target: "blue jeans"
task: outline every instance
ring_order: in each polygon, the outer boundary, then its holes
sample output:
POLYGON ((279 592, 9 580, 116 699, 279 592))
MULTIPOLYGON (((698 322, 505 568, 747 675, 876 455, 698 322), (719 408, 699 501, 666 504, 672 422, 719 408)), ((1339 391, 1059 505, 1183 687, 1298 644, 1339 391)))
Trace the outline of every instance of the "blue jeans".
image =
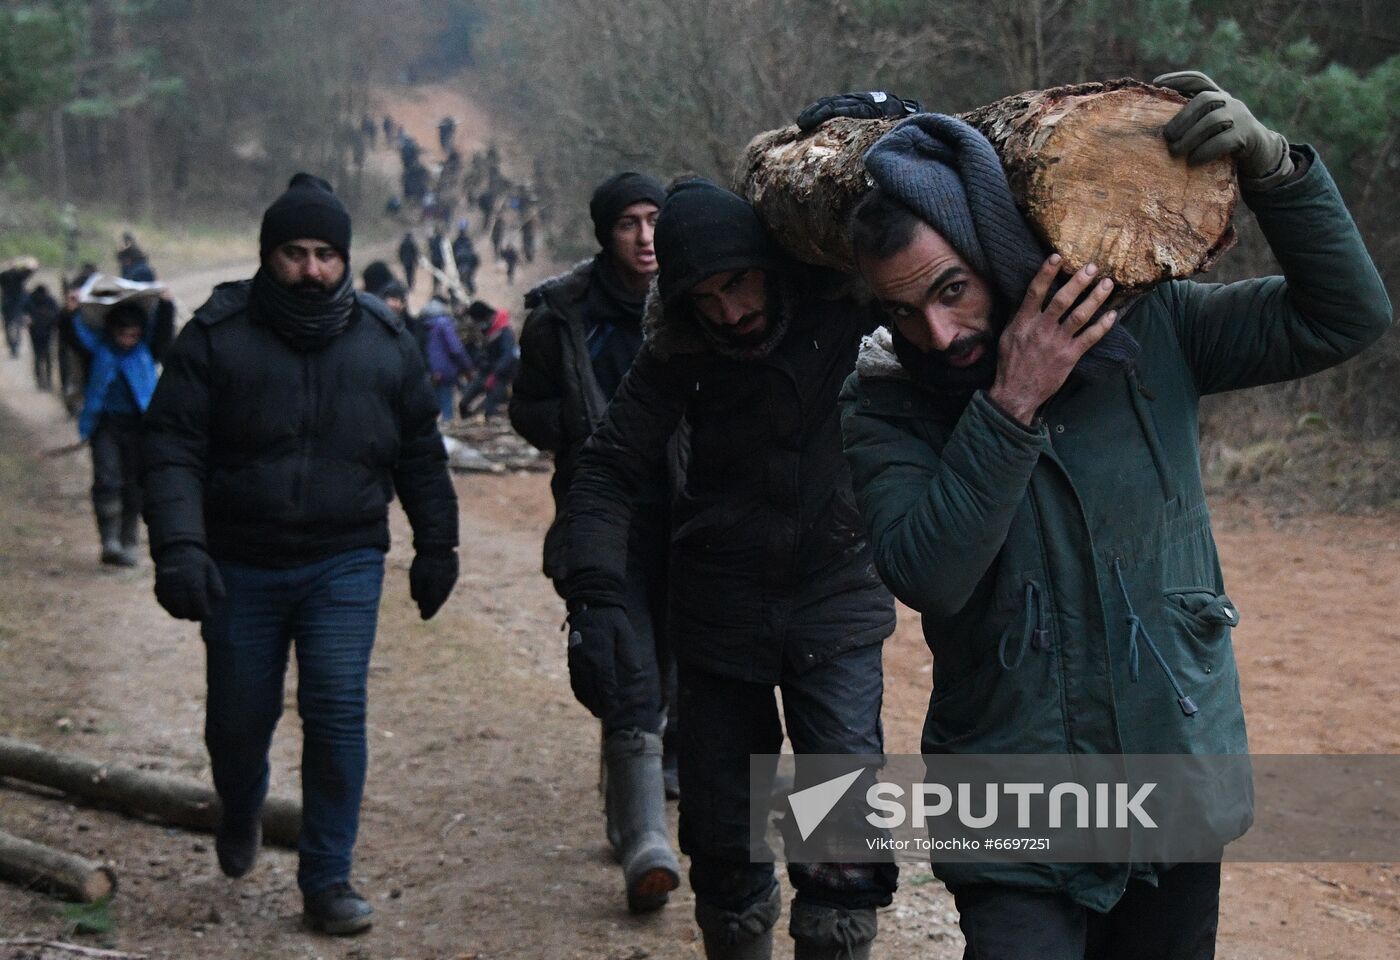
POLYGON ((304 736, 302 753, 303 817, 299 843, 298 885, 307 894, 349 879, 367 763, 366 724, 367 677, 383 580, 384 553, 367 547, 339 554, 314 563, 283 570, 222 561, 217 564, 228 595, 201 626, 207 652, 208 699, 205 734, 215 786, 230 821, 246 821, 258 816, 269 785, 268 750, 282 710, 285 674, 291 642, 295 640, 299 679, 297 698, 304 736))
POLYGON ((433 385, 433 390, 439 406, 441 420, 445 423, 452 421, 455 409, 455 381, 444 381, 433 385))

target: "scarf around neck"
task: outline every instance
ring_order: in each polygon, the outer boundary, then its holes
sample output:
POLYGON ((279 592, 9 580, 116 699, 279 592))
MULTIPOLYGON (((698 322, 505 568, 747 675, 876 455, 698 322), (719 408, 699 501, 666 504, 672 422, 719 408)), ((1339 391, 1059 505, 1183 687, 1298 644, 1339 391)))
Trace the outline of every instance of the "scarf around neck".
POLYGON ((293 291, 274 280, 268 271, 260 268, 253 278, 252 299, 256 316, 297 350, 314 351, 323 348, 348 327, 357 306, 353 283, 348 267, 337 289, 327 294, 307 295, 293 291))

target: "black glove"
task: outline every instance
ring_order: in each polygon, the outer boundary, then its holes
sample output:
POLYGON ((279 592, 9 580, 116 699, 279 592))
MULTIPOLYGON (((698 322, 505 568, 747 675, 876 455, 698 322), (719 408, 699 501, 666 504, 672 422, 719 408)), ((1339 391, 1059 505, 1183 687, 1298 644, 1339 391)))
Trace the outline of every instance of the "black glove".
POLYGON ((451 548, 432 547, 420 549, 415 555, 409 570, 410 596, 417 605, 423 620, 431 619, 448 599, 458 577, 459 565, 456 549, 451 548))
POLYGON ((809 132, 833 117, 845 117, 857 119, 875 119, 906 116, 923 112, 922 106, 918 101, 902 99, 891 93, 880 91, 863 93, 848 93, 823 97, 801 111, 796 118, 796 124, 803 133, 809 132))
POLYGON ((624 608, 612 605, 594 606, 579 603, 570 616, 567 654, 571 687, 577 700, 601 720, 616 697, 616 648, 630 642, 633 628, 624 608))
POLYGON ((1158 76, 1153 81, 1154 85, 1166 87, 1192 98, 1162 129, 1172 155, 1186 155, 1189 164, 1196 165, 1230 154, 1236 157, 1240 177, 1256 182, 1250 186, 1266 188, 1286 180, 1294 170, 1287 141, 1282 135, 1267 128, 1255 118, 1245 104, 1221 90, 1208 76, 1196 71, 1181 71, 1158 76))
POLYGON ((156 564, 154 592, 159 603, 172 617, 199 622, 208 618, 214 606, 223 600, 226 594, 217 566, 204 548, 197 545, 185 543, 175 545, 164 550, 156 564))

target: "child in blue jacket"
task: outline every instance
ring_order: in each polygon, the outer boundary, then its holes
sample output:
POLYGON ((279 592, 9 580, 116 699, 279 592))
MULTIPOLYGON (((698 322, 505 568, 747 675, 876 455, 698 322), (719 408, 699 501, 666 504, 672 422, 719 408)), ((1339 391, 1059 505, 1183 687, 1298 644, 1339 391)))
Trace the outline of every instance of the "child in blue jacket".
POLYGON ((89 374, 78 424, 80 437, 91 445, 94 478, 92 496, 101 543, 102 563, 128 567, 138 565, 137 549, 142 502, 141 476, 141 418, 153 395, 157 378, 156 363, 173 336, 174 309, 169 295, 164 293, 153 311, 134 299, 115 304, 106 312, 101 333, 89 326, 77 312, 69 319, 76 343, 88 356, 89 374))

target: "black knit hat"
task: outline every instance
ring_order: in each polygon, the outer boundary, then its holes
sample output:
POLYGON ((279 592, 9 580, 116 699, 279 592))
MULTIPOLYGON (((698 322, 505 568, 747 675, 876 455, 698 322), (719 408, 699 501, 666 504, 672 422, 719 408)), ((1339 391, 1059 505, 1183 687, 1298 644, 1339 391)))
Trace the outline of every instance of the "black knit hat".
POLYGON ((660 268, 658 284, 663 303, 669 305, 688 293, 696 284, 717 273, 748 268, 773 269, 780 259, 778 251, 752 206, 742 198, 701 177, 680 183, 665 200, 656 224, 655 245, 660 268))
POLYGON ((349 214, 327 181, 310 173, 300 172, 291 177, 287 190, 268 207, 263 216, 259 238, 260 256, 264 258, 283 243, 305 238, 320 240, 335 248, 348 263, 351 238, 351 222, 349 214))
POLYGON ((648 175, 630 171, 614 174, 596 187, 590 200, 589 209, 596 237, 600 245, 605 249, 609 246, 613 227, 625 209, 634 203, 645 201, 660 207, 666 198, 665 189, 660 181, 648 175))

